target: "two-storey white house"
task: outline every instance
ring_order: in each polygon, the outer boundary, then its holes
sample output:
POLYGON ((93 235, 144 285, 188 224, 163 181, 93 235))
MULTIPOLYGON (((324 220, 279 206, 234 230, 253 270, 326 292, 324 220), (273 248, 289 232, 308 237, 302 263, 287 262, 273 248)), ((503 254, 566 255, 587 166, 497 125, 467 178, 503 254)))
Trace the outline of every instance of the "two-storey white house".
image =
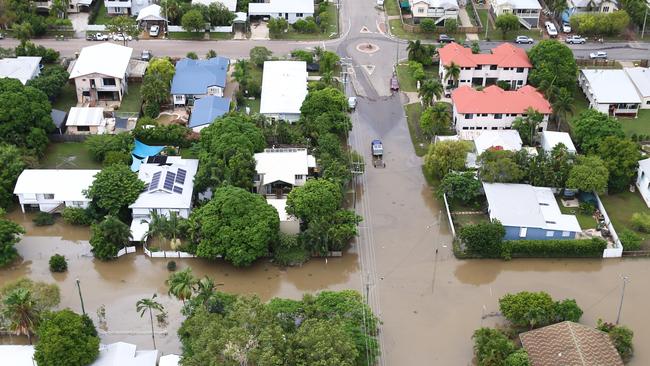
POLYGON ((423 19, 433 19, 438 24, 443 24, 446 19, 452 19, 456 20, 458 17, 459 9, 458 0, 409 0, 409 3, 414 21, 417 23, 423 19))
POLYGON ((284 18, 290 24, 294 24, 297 20, 306 18, 307 17, 313 17, 315 8, 313 0, 268 0, 264 2, 251 2, 248 6, 248 16, 258 18, 263 17, 284 18))
POLYGON ((490 0, 490 9, 491 13, 495 18, 503 14, 509 13, 517 16, 521 25, 528 29, 539 27, 542 8, 538 0, 490 0))
POLYGON ((128 90, 127 78, 129 70, 129 64, 133 49, 109 42, 99 44, 83 48, 78 58, 72 67, 69 78, 74 80, 78 103, 85 103, 94 104, 98 101, 121 101, 128 90))
POLYGON ((567 0, 567 11, 570 14, 591 12, 606 13, 610 13, 615 11, 619 9, 618 1, 614 0, 567 0))
POLYGON ((87 208, 91 200, 85 196, 84 191, 92 185, 99 170, 93 170, 71 169, 64 170, 50 169, 26 169, 19 176, 14 189, 14 194, 18 196, 22 212, 27 208, 37 208, 41 211, 50 213, 55 212, 65 207, 70 207, 87 208))
POLYGON ((508 82, 512 89, 517 89, 527 84, 528 75, 532 65, 525 50, 508 43, 504 43, 493 49, 488 53, 473 54, 471 49, 452 42, 439 49, 440 63, 441 67, 439 73, 440 79, 444 81, 448 89, 453 88, 455 83, 459 86, 467 85, 478 86, 486 86, 493 85, 500 81, 508 82), (449 66, 453 63, 460 68, 460 75, 457 81, 448 76, 444 66, 449 66))
POLYGON ((107 15, 128 15, 137 16, 142 9, 157 2, 153 0, 104 0, 104 4, 107 10, 107 15))
POLYGON ((552 112, 551 106, 541 93, 531 86, 527 85, 515 91, 506 91, 496 86, 490 86, 480 91, 474 89, 468 86, 462 86, 452 92, 453 116, 453 124, 459 136, 463 139, 473 139, 485 130, 494 130, 511 129, 513 121, 518 117, 526 117, 530 107, 543 115, 543 122, 538 126, 540 132, 546 129, 549 117, 552 112))
POLYGON ((636 116, 641 105, 642 101, 638 93, 634 84, 630 79, 625 71, 620 69, 586 69, 580 70, 578 81, 583 91, 589 102, 590 108, 594 109, 606 114, 614 116, 636 116))
POLYGON ((650 158, 638 161, 638 166, 639 164, 637 175, 636 185, 639 191, 647 206, 650 207, 650 158))
POLYGON ((215 57, 207 60, 195 60, 187 58, 180 60, 176 65, 176 69, 171 86, 171 93, 174 106, 192 105, 195 100, 209 95, 219 97, 223 97, 226 86, 227 73, 230 62, 229 58, 219 57, 215 57))

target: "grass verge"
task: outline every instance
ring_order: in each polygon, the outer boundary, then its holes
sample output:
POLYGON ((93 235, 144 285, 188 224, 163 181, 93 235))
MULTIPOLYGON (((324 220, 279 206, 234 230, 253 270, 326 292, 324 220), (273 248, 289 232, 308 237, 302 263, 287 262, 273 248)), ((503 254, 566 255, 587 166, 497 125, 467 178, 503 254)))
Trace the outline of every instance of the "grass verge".
POLYGON ((63 143, 51 143, 48 147, 44 158, 40 164, 42 168, 55 169, 100 169, 101 165, 93 160, 84 143, 78 142, 67 142, 63 143))
POLYGON ((422 112, 422 107, 420 103, 414 103, 404 106, 406 112, 409 131, 416 155, 421 157, 425 155, 429 147, 430 141, 423 136, 420 130, 419 124, 420 116, 422 112))
POLYGON ((76 106, 77 102, 76 90, 74 85, 67 82, 63 88, 62 88, 60 93, 52 104, 52 108, 68 112, 72 107, 76 106))
POLYGON ((205 33, 203 32, 169 32, 168 35, 169 39, 178 40, 203 40, 204 38, 205 33))
POLYGON ((631 223, 631 218, 634 213, 643 213, 650 214, 650 210, 645 203, 638 192, 632 192, 626 191, 620 193, 609 195, 601 195, 600 198, 613 224, 615 229, 619 234, 625 229, 627 229, 635 232, 644 238, 642 245, 647 249, 650 245, 650 237, 634 230, 631 223))
POLYGON ((128 91, 121 102, 119 110, 122 112, 130 112, 139 113, 141 109, 142 103, 141 89, 142 85, 141 83, 132 83, 134 82, 128 84, 128 91))

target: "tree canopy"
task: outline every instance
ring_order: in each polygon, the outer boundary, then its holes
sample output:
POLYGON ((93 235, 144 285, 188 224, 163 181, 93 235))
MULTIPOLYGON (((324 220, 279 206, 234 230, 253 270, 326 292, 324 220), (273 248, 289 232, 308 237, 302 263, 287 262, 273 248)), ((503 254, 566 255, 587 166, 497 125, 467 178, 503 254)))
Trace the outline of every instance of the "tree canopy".
POLYGON ((325 217, 329 217, 340 207, 343 196, 340 186, 332 182, 325 179, 311 179, 306 182, 304 186, 296 187, 289 193, 287 200, 287 212, 297 217, 306 222, 325 217))
POLYGON ((0 267, 5 266, 13 261, 18 256, 17 251, 14 246, 20 241, 20 235, 25 233, 24 229, 19 225, 9 220, 0 217, 0 267))
POLYGON ((311 119, 316 118, 322 114, 329 112, 340 112, 347 111, 348 105, 345 95, 339 90, 335 88, 328 87, 321 90, 312 91, 308 93, 301 107, 301 117, 304 119, 311 119))
POLYGON ((586 154, 597 154, 601 141, 610 136, 621 138, 625 137, 621 124, 617 119, 610 117, 606 114, 597 111, 593 109, 587 109, 580 114, 574 121, 573 136, 580 149, 586 154))
POLYGON ((96 174, 95 179, 85 194, 90 199, 100 208, 113 215, 117 215, 135 201, 145 188, 145 183, 138 178, 136 173, 132 172, 128 166, 121 164, 114 164, 106 167, 96 174))
POLYGON ((50 100, 54 100, 60 93, 61 89, 65 86, 68 81, 69 74, 61 65, 53 65, 41 71, 38 77, 32 79, 27 82, 27 86, 30 86, 40 90, 46 94, 50 100))
POLYGON ((600 144, 598 154, 605 164, 605 166, 609 172, 608 187, 608 191, 612 193, 617 192, 621 192, 629 187, 637 173, 638 162, 642 157, 637 144, 629 139, 625 139, 612 136, 607 136, 600 144))
POLYGON ((605 193, 607 189, 607 184, 609 177, 609 172, 603 161, 598 156, 578 156, 577 164, 572 167, 566 182, 566 188, 577 189, 588 192, 605 193))
POLYGON ((181 19, 181 24, 184 29, 189 32, 199 32, 205 30, 205 21, 202 13, 197 9, 192 9, 184 14, 181 19))
POLYGON ((61 365, 80 366, 91 365, 99 355, 99 338, 92 320, 87 316, 77 314, 68 309, 50 313, 45 315, 41 325, 38 329, 37 333, 39 340, 35 347, 34 359, 41 366, 57 366, 61 365))
POLYGON ((482 184, 475 176, 474 172, 451 172, 443 178, 439 186, 438 191, 440 195, 445 194, 451 200, 457 200, 464 203, 469 203, 475 200, 481 193, 482 184))
POLYGON ((515 155, 513 152, 506 150, 498 150, 488 149, 482 153, 479 157, 480 166, 479 171, 479 175, 482 181, 493 183, 519 183, 525 174, 515 160, 515 155))
POLYGON ((476 330, 471 338, 474 340, 474 352, 477 358, 478 366, 492 366, 505 365, 506 360, 515 350, 515 346, 513 342, 509 340, 505 334, 499 330, 490 328, 483 327, 476 330))
POLYGON ((518 17, 516 15, 509 13, 504 13, 497 16, 495 23, 496 28, 500 29, 502 33, 502 38, 505 39, 508 33, 511 31, 517 30, 520 26, 518 17))
POLYGON ((3 166, 0 170, 0 208, 8 209, 13 202, 13 190, 18 177, 27 166, 24 155, 16 146, 2 143, 0 143, 0 161, 2 161, 3 166))
POLYGON ((530 292, 524 291, 514 294, 508 294, 499 299, 499 304, 500 310, 506 319, 510 321, 516 327, 525 327, 531 329, 548 325, 567 320, 571 321, 578 322, 583 313, 576 303, 574 299, 567 299, 560 301, 554 301, 548 293, 542 292, 530 292))
POLYGON ((268 48, 261 46, 257 46, 252 48, 249 52, 250 61, 258 67, 262 67, 265 61, 269 60, 273 53, 268 48))
POLYGON ((108 215, 104 220, 97 224, 92 225, 91 230, 91 236, 90 241, 91 249, 95 257, 102 260, 108 260, 116 258, 118 251, 129 245, 131 238, 131 232, 129 226, 120 221, 118 218, 108 215))
POLYGON ((556 40, 541 40, 528 51, 528 55, 533 67, 529 74, 529 83, 534 86, 539 86, 544 82, 559 88, 565 88, 568 90, 573 90, 577 82, 577 65, 573 53, 569 47, 562 43, 556 40))
POLYGON ((215 259, 220 256, 237 266, 247 266, 268 253, 271 246, 278 239, 279 223, 278 213, 272 206, 268 205, 263 197, 240 188, 230 186, 226 186, 214 190, 212 199, 208 203, 192 212, 190 219, 191 234, 195 241, 195 251, 198 257, 215 259))
POLYGON ((111 33, 120 34, 124 35, 123 43, 125 46, 128 42, 127 36, 135 37, 139 36, 140 32, 136 19, 127 15, 120 15, 111 18, 106 25, 106 30, 111 33))
POLYGON ((501 243, 506 232, 503 226, 497 219, 491 222, 484 222, 472 225, 464 225, 459 232, 459 236, 465 245, 470 253, 478 254, 484 257, 493 258, 499 257, 501 254, 501 243))
POLYGON ((426 170, 431 174, 440 179, 450 172, 456 170, 463 170, 465 167, 467 154, 470 150, 470 147, 466 141, 443 141, 430 145, 428 153, 425 155, 424 164, 426 170))

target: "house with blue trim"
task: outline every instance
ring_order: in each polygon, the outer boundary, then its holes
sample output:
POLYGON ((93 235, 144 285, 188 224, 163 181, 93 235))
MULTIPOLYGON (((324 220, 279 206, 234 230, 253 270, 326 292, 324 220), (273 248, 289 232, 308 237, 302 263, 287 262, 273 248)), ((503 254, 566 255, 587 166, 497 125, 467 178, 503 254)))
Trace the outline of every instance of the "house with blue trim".
POLYGON ((229 112, 230 108, 230 98, 224 98, 211 95, 200 99, 196 100, 192 109, 189 121, 189 126, 193 131, 197 132, 213 123, 215 119, 220 117, 229 112))
POLYGON ((196 60, 185 58, 177 62, 176 67, 175 74, 172 81, 171 89, 172 101, 175 106, 179 106, 192 105, 196 100, 209 95, 213 95, 219 97, 223 97, 226 86, 227 78, 227 74, 230 62, 229 58, 219 57, 215 57, 205 60, 196 60))
POLYGON ((528 240, 575 239, 582 230, 575 215, 562 214, 551 188, 543 187, 535 187, 531 185, 525 184, 484 183, 483 186, 489 207, 488 213, 491 220, 499 220, 504 227, 506 232, 503 240, 528 240))

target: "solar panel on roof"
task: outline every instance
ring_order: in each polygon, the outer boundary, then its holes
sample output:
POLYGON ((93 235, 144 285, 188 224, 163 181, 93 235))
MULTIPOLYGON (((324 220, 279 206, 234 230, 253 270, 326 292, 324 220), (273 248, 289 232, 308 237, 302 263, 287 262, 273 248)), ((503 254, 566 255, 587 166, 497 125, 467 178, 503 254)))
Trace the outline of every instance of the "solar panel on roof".
POLYGON ((181 194, 183 193, 183 188, 178 186, 174 186, 173 188, 173 192, 181 194))
POLYGON ((163 188, 171 191, 173 187, 176 174, 172 172, 167 172, 165 178, 164 184, 163 188))
POLYGON ((184 183, 186 176, 186 170, 182 169, 178 169, 175 181, 176 181, 176 183, 184 184, 184 183))
POLYGON ((153 176, 148 188, 148 191, 153 191, 151 190, 157 189, 160 180, 161 174, 161 172, 155 172, 153 176))

